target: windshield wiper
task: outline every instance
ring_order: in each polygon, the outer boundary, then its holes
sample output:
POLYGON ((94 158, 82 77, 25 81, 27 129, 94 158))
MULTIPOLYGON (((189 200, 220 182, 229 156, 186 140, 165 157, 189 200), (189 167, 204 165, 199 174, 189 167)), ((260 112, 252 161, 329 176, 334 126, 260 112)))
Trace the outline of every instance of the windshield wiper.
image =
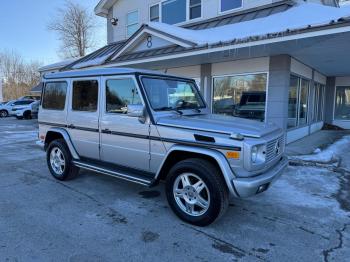
POLYGON ((161 111, 168 110, 176 112, 180 115, 183 115, 183 112, 177 108, 169 107, 164 107, 156 109, 156 111, 161 111))

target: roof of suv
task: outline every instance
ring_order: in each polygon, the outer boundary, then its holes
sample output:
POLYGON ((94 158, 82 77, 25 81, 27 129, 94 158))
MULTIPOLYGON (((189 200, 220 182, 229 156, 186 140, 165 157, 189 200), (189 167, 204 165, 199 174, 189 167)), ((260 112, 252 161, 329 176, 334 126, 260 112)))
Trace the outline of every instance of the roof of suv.
MULTIPOLYGON (((138 69, 128 68, 96 68, 94 69, 90 69, 78 70, 68 71, 53 73, 46 74, 44 75, 44 79, 49 79, 70 78, 75 78, 86 77, 99 76, 118 75, 133 74, 137 73, 142 74, 154 75, 169 76, 169 75, 155 71, 138 69)), ((181 78, 186 79, 186 78, 181 77, 181 78)))

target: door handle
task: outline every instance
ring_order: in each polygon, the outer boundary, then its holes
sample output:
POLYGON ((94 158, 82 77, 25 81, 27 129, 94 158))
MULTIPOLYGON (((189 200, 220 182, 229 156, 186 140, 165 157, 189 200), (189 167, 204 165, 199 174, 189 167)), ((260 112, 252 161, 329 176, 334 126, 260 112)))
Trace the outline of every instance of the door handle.
POLYGON ((71 129, 75 129, 75 126, 72 124, 71 124, 67 126, 69 127, 67 128, 71 129))

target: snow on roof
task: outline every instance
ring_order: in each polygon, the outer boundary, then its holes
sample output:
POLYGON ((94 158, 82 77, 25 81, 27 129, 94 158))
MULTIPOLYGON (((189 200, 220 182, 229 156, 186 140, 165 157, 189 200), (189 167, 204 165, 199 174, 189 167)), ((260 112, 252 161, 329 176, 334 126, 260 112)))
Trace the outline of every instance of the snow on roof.
POLYGON ((302 3, 291 8, 284 12, 278 13, 265 17, 239 23, 222 26, 208 29, 196 30, 187 29, 176 26, 155 22, 148 23, 148 26, 155 29, 174 36, 200 45, 215 44, 221 42, 227 42, 239 39, 243 39, 251 37, 283 32, 290 30, 303 29, 309 26, 318 26, 327 25, 332 21, 337 21, 342 18, 350 18, 350 7, 348 6, 340 8, 311 3, 302 3))
POLYGON ((55 63, 44 66, 39 68, 38 71, 40 72, 47 71, 55 69, 59 69, 64 67, 72 63, 78 59, 80 58, 71 58, 73 59, 69 59, 65 60, 55 63))

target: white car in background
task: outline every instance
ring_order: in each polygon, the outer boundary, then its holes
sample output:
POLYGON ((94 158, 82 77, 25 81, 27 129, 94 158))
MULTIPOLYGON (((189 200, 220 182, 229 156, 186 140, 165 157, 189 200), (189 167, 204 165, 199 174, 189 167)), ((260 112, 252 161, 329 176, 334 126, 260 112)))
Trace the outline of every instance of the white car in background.
POLYGON ((2 118, 15 115, 15 113, 13 110, 14 107, 19 106, 23 106, 21 107, 27 106, 36 101, 33 100, 13 100, 6 103, 7 104, 0 105, 0 118, 2 118))
POLYGON ((29 119, 36 118, 38 114, 40 101, 35 101, 28 105, 18 105, 13 107, 12 112, 13 112, 17 119, 29 119))

